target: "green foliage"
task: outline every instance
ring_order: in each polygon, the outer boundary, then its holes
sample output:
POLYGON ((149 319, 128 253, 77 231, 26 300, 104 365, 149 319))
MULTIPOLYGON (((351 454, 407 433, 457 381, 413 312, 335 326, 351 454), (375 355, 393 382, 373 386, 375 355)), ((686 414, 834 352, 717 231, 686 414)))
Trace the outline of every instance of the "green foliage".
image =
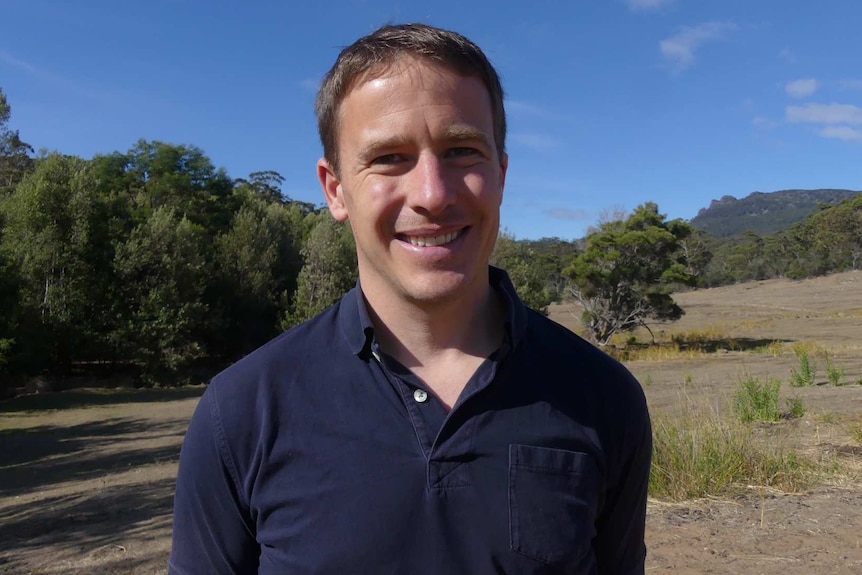
POLYGON ((820 189, 816 190, 786 190, 769 193, 755 192, 744 198, 737 199, 732 196, 725 196, 699 212, 697 216, 691 220, 691 225, 704 230, 714 237, 729 237, 749 231, 759 235, 768 235, 789 227, 804 220, 819 209, 822 204, 833 204, 853 198, 858 192, 847 190, 820 189))
POLYGON ((335 231, 314 205, 286 198, 280 189, 285 179, 275 171, 259 171, 234 182, 196 147, 141 140, 128 151, 96 156, 90 160, 49 153, 34 164, 28 155, 33 152, 7 126, 11 111, 0 89, 0 365, 9 372, 66 374, 96 365, 123 369, 135 365, 145 382, 170 383, 203 361, 215 367, 246 353, 276 335, 287 316, 294 322, 312 315, 356 283, 355 256, 350 230, 342 225, 335 231), (304 261, 307 268, 299 286, 304 261))
POLYGON ((682 235, 679 239, 679 248, 680 260, 685 267, 685 272, 698 285, 702 284, 702 279, 713 257, 709 239, 705 232, 693 228, 690 235, 682 235))
POLYGON ((514 236, 504 231, 498 237, 491 259, 491 264, 506 270, 517 292, 526 305, 546 315, 548 306, 562 298, 564 282, 561 271, 570 263, 577 253, 577 248, 573 243, 555 238, 547 238, 535 241, 523 240, 516 240, 514 236))
POLYGON ((570 292, 584 309, 583 321, 592 339, 600 345, 605 345, 615 333, 630 331, 639 326, 647 327, 647 320, 665 321, 678 319, 684 313, 671 297, 673 285, 692 284, 697 280, 688 272, 685 259, 680 252, 680 241, 691 236, 693 229, 681 220, 667 222, 655 203, 647 203, 637 208, 628 219, 603 223, 598 230, 588 235, 586 248, 562 274, 571 280, 570 292))
POLYGON ((162 207, 156 209, 148 219, 133 230, 128 240, 117 248, 115 268, 120 283, 119 290, 123 306, 116 310, 120 320, 113 334, 113 340, 119 349, 139 366, 145 379, 156 381, 171 377, 184 367, 204 355, 202 332, 206 327, 207 307, 202 300, 209 272, 204 254, 206 244, 204 231, 184 217, 179 217, 173 208, 162 207))
POLYGON ((844 368, 835 365, 831 358, 827 355, 825 359, 825 368, 828 382, 834 386, 839 386, 844 385, 844 378, 846 373, 844 368))
POLYGON ((219 311, 220 324, 214 328, 215 344, 224 356, 232 357, 248 353, 276 335, 279 331, 281 318, 287 308, 289 297, 295 291, 297 278, 301 267, 301 238, 304 220, 308 215, 304 209, 294 204, 284 204, 279 200, 272 201, 271 194, 257 194, 244 199, 228 230, 215 239, 215 281, 211 283, 217 292, 213 307, 219 311))
POLYGON ((335 303, 339 298, 356 284, 357 276, 357 263, 354 240, 349 227, 334 220, 326 211, 316 216, 318 220, 302 252, 304 263, 299 274, 296 293, 282 324, 285 329, 311 318, 335 303))
POLYGON ((94 282, 93 255, 98 246, 94 239, 94 232, 101 224, 92 176, 85 161, 74 157, 52 154, 40 161, 35 171, 25 176, 0 207, 5 224, 3 248, 18 274, 20 315, 19 345, 25 354, 24 362, 48 365, 53 370, 68 371, 75 353, 94 345, 98 317, 93 315, 91 306, 94 282))
MULTIPOLYGON (((0 372, 2 372, 3 368, 7 365, 9 356, 12 349, 14 345, 14 339, 0 339, 0 372)), ((1 385, 0 389, 2 389, 1 385)))
POLYGON ((814 385, 816 376, 816 364, 810 356, 809 351, 803 348, 798 348, 795 351, 799 364, 798 369, 792 369, 790 377, 790 385, 794 387, 806 387, 814 385))
POLYGON ((811 211, 807 219, 788 228, 763 236, 750 232, 724 239, 712 238, 710 242, 714 256, 704 275, 704 285, 716 285, 778 277, 797 279, 862 268, 862 194, 848 191, 849 199, 826 205, 811 211))
POLYGON ((780 420, 779 401, 780 381, 773 379, 769 379, 765 382, 761 383, 759 379, 751 375, 742 380, 734 398, 734 410, 740 421, 745 422, 760 421, 773 422, 780 420))
POLYGON ((803 402, 801 398, 797 397, 791 397, 786 400, 787 407, 786 411, 787 417, 792 418, 799 418, 805 415, 806 409, 803 402))
POLYGON ((27 174, 31 170, 33 163, 31 156, 33 150, 31 146, 21 140, 18 131, 11 130, 8 126, 11 115, 11 108, 1 87, 0 90, 0 198, 27 174))
POLYGON ((659 416, 654 419, 654 451, 650 477, 650 495, 665 500, 680 501, 709 496, 719 496, 729 494, 745 485, 759 485, 792 491, 804 488, 812 479, 812 466, 794 452, 758 443, 750 427, 737 421, 723 419, 712 413, 692 408, 685 416, 675 417, 659 416))

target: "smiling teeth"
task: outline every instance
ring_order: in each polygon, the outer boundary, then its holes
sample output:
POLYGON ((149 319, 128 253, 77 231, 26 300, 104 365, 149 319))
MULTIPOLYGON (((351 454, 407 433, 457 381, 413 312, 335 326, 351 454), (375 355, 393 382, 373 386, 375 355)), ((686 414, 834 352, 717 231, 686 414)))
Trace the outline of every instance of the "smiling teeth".
POLYGON ((458 237, 458 232, 455 232, 434 237, 408 237, 409 244, 420 247, 430 247, 443 245, 452 241, 458 237))

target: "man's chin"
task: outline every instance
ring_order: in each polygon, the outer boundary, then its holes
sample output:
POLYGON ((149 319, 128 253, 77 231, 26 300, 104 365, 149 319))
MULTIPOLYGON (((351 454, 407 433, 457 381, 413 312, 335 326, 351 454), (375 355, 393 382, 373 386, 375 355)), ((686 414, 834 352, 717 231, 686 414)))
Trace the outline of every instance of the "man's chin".
POLYGON ((471 300, 481 294, 477 293, 486 288, 488 284, 487 277, 481 278, 461 272, 436 270, 419 273, 407 278, 403 288, 408 300, 424 305, 429 305, 455 302, 461 300, 471 300))

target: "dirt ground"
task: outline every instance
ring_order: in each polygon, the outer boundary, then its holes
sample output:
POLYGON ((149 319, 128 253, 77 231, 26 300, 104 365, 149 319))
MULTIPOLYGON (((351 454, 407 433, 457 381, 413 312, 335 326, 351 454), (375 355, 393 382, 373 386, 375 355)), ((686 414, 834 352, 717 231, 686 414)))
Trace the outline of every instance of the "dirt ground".
MULTIPOLYGON (((819 344, 845 372, 846 386, 825 385, 825 368, 818 367, 818 385, 807 388, 782 387, 782 393, 800 397, 808 410, 803 418, 780 424, 814 456, 834 462, 842 470, 808 492, 787 494, 752 486, 737 497, 672 504, 650 500, 647 530, 648 572, 777 575, 820 573, 835 575, 862 573, 862 484, 858 470, 862 465, 862 448, 851 430, 862 421, 862 386, 854 383, 862 377, 862 271, 797 282, 774 280, 680 294, 676 298, 687 313, 681 321, 657 327, 656 335, 702 330, 716 335, 715 352, 697 358, 636 361, 627 364, 643 383, 653 414, 677 410, 693 399, 725 403, 742 376, 776 377, 786 382, 797 361, 790 348, 794 343, 819 344), (753 348, 784 343, 784 353, 754 353, 753 348)), ((172 390, 86 390, 22 397, 0 404, 0 574, 100 575, 163 574, 169 551, 173 487, 179 449, 186 426, 203 388, 172 390)), ((575 316, 567 306, 554 306, 552 318, 577 328, 575 316)))

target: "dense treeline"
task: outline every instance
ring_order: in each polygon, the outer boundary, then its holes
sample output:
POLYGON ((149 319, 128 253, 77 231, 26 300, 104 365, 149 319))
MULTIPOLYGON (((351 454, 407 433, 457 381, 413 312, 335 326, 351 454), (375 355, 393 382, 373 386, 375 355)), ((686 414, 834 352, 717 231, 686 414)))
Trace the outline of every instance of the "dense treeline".
POLYGON ((126 153, 115 153, 86 160, 54 153, 41 156, 0 199, 3 235, 0 239, 0 337, 4 361, 12 372, 70 374, 74 366, 107 364, 113 369, 131 368, 144 381, 170 382, 196 366, 231 361, 273 337, 283 328, 305 317, 307 310, 331 304, 333 298, 323 301, 316 292, 355 283, 355 267, 349 261, 338 270, 344 275, 339 281, 300 273, 319 229, 326 229, 326 250, 346 242, 350 232, 312 205, 281 198, 281 177, 273 172, 254 173, 246 179, 233 180, 194 147, 142 141, 126 153))
POLYGON ((0 368, 7 373, 68 375, 76 371, 126 372, 142 383, 171 383, 206 374, 257 347, 286 328, 329 305, 357 280, 350 229, 336 223, 324 209, 282 197, 283 178, 275 172, 256 172, 243 179, 232 179, 195 147, 140 141, 130 150, 85 159, 56 153, 43 153, 33 158, 33 149, 8 127, 10 108, 0 90, 0 358, 0 368))
POLYGON ((714 256, 704 272, 703 285, 711 286, 780 277, 797 279, 862 268, 862 194, 834 205, 826 205, 805 220, 787 229, 765 235, 759 235, 750 231, 725 239, 713 238, 706 240, 714 256))

